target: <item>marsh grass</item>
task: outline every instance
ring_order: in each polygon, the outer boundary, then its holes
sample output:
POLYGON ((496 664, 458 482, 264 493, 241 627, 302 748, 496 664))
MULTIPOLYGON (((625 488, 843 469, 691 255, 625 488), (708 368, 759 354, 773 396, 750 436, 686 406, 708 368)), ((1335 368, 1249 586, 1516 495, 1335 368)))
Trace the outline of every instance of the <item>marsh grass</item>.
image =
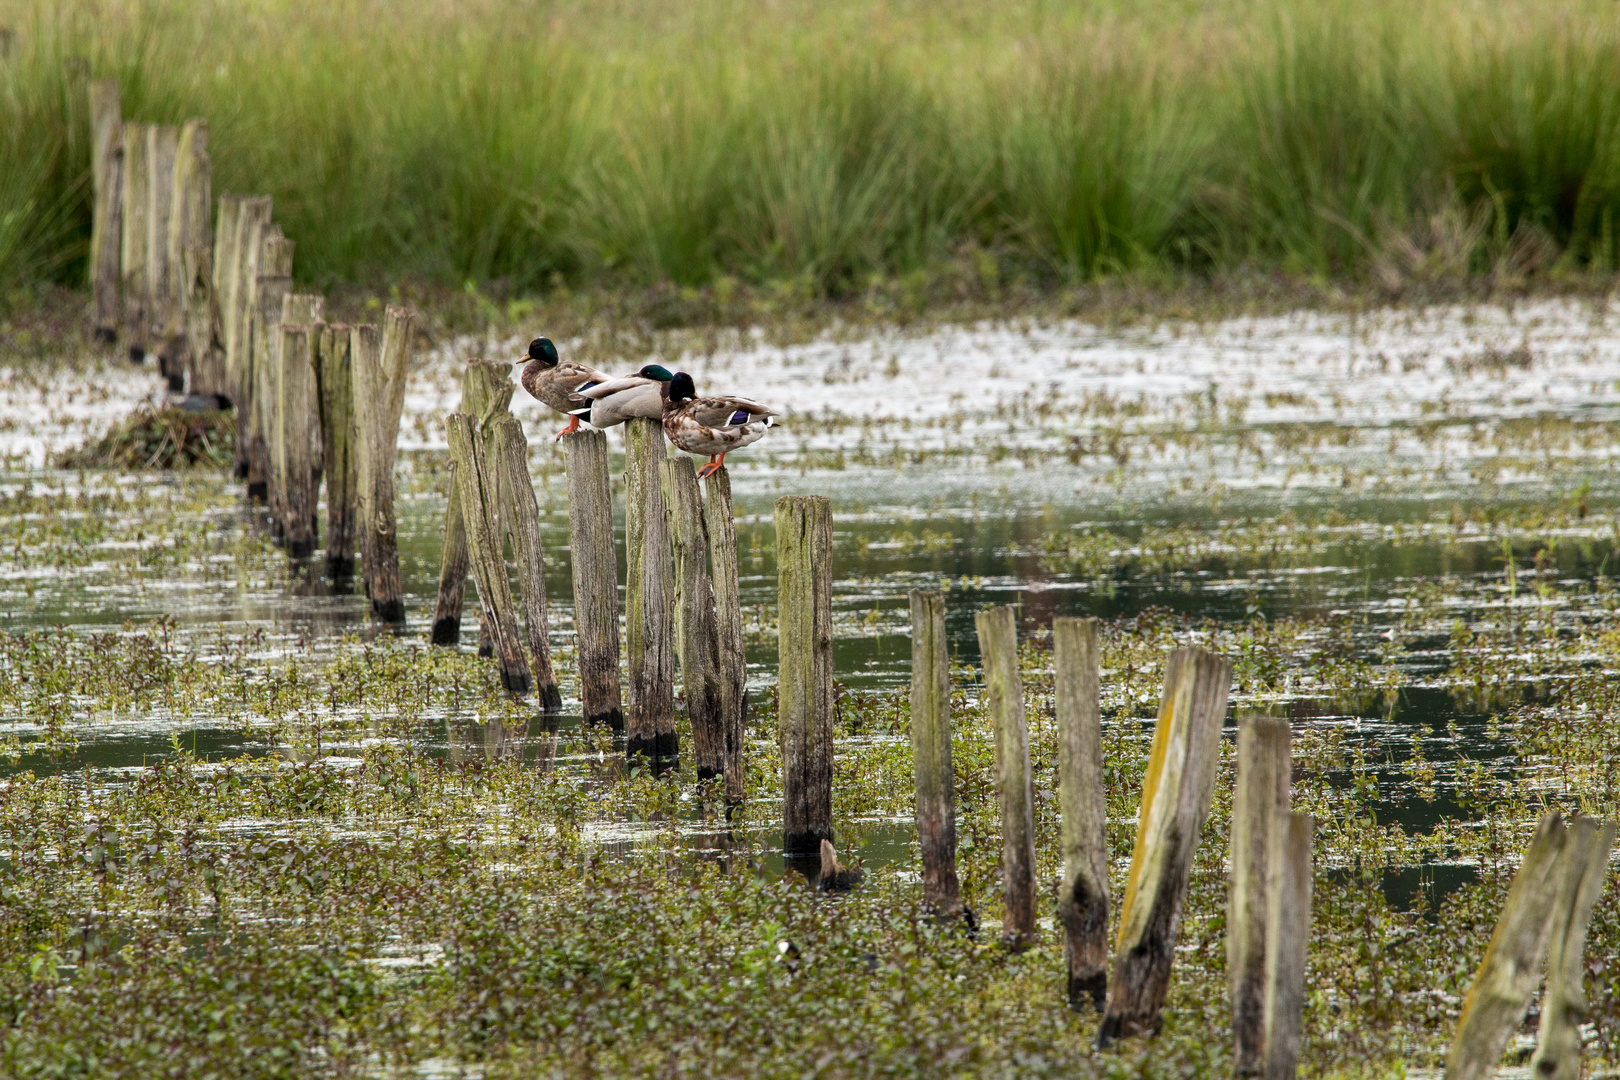
POLYGON ((0 285, 81 280, 90 213, 83 109, 62 70, 65 56, 88 56, 97 75, 120 78, 128 115, 149 121, 209 120, 217 191, 271 193, 306 283, 475 280, 527 291, 556 284, 775 283, 825 297, 941 273, 978 290, 1250 266, 1304 275, 1371 279, 1387 290, 1481 273, 1503 279, 1617 265, 1613 212, 1620 201, 1619 37, 1600 0, 1550 7, 1541 4, 1157 3, 1136 11, 1101 1, 1063 10, 1031 1, 996 9, 872 0, 829 6, 787 1, 765 10, 727 0, 676 9, 489 0, 467 5, 268 0, 245 7, 163 0, 4 0, 0 21, 18 28, 16 55, 0 72, 0 285))

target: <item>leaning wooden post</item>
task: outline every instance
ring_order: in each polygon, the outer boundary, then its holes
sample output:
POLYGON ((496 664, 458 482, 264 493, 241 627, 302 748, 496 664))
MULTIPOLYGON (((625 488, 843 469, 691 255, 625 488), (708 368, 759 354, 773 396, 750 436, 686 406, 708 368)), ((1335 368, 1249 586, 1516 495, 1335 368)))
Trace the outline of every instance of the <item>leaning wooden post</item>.
POLYGON ((1062 816, 1061 831, 1064 866, 1058 907, 1065 934, 1068 1005, 1077 1012, 1088 1003, 1100 1013, 1106 1002, 1108 953, 1107 932, 1110 900, 1100 713, 1100 644, 1097 618, 1054 618, 1055 710, 1059 757, 1058 784, 1062 816))
POLYGON ((175 368, 174 358, 163 349, 175 314, 177 280, 169 261, 171 218, 174 206, 175 176, 179 136, 178 128, 168 125, 147 125, 148 149, 148 199, 147 258, 147 341, 155 345, 160 371, 167 378, 170 392, 178 392, 184 388, 184 370, 175 368))
POLYGON ((1192 861, 1212 799, 1222 725, 1231 682, 1232 660, 1202 650, 1178 649, 1171 652, 1137 820, 1137 832, 1121 913, 1106 1009, 1096 1041, 1105 1048, 1121 1035, 1150 1034, 1159 1029, 1192 861))
POLYGON ((146 125, 129 123, 122 126, 122 226, 120 262, 122 277, 123 323, 130 359, 135 362, 143 362, 147 350, 148 304, 150 292, 147 262, 150 221, 150 145, 146 125))
POLYGON ((350 355, 351 328, 344 324, 323 324, 316 360, 317 393, 327 497, 327 536, 325 548, 326 574, 335 581, 345 581, 352 577, 357 539, 356 522, 358 503, 353 396, 353 379, 350 355))
POLYGON ((997 781, 1003 837, 1001 865, 1005 908, 1002 938, 1010 947, 1021 948, 1035 940, 1035 910, 1033 788, 1029 758, 1027 725, 1018 665, 1016 623, 1012 606, 981 609, 975 616, 981 652, 987 704, 995 734, 997 781))
POLYGON ((775 519, 779 597, 779 733, 783 763, 784 852, 787 857, 819 860, 821 841, 834 839, 831 817, 831 799, 834 697, 831 592, 832 513, 829 500, 821 496, 782 496, 775 501, 775 519))
POLYGON ((317 488, 313 456, 318 422, 315 406, 315 371, 311 335, 320 333, 318 326, 281 323, 273 422, 274 474, 279 497, 272 502, 279 505, 282 538, 291 558, 304 559, 312 555, 316 541, 317 488))
MULTIPOLYGON (((275 406, 274 399, 276 351, 279 345, 279 328, 284 301, 291 289, 294 242, 284 237, 279 227, 272 224, 262 229, 255 287, 256 308, 252 316, 250 364, 252 388, 248 399, 249 429, 247 491, 250 498, 268 501, 272 467, 270 449, 271 428, 270 421, 275 406)), ((279 521, 273 514, 272 523, 279 521)))
POLYGON ((747 668, 742 623, 735 522, 728 470, 721 467, 704 479, 704 520, 709 546, 718 652, 721 706, 726 745, 726 795, 729 805, 740 805, 746 794, 745 749, 747 726, 747 668))
POLYGON ((957 918, 964 912, 956 866, 956 830, 954 808, 955 779, 952 761, 950 699, 951 688, 942 592, 934 590, 910 590, 911 635, 910 735, 913 751, 916 800, 915 816, 923 867, 922 879, 924 903, 939 918, 957 918))
POLYGON ((1538 1080, 1578 1080, 1580 1075, 1582 1039, 1579 1026, 1586 1020, 1588 1007, 1584 991, 1585 943, 1593 908, 1601 895, 1616 834, 1615 824, 1579 816, 1570 825, 1557 873, 1558 891, 1552 914, 1551 941, 1547 964, 1547 990, 1542 1004, 1536 1051, 1530 1064, 1530 1075, 1538 1080))
POLYGON ((1547 948, 1552 913, 1559 888, 1558 863, 1566 840, 1561 814, 1551 810, 1543 816, 1511 886, 1492 937, 1464 1003, 1456 1036, 1445 1068, 1445 1080, 1485 1080, 1496 1070, 1510 1036, 1521 1022, 1541 976, 1541 964, 1547 948))
POLYGON ((498 469, 505 470, 499 487, 504 501, 502 513, 513 541, 521 593, 521 609, 536 691, 541 708, 549 712, 560 711, 562 702, 549 650, 549 616, 544 576, 545 566, 540 530, 539 511, 528 466, 528 445, 519 420, 506 411, 494 419, 488 446, 498 469))
POLYGON ((1290 805, 1291 764, 1288 721, 1274 717, 1245 715, 1238 724, 1236 773, 1230 839, 1230 870, 1227 915, 1227 972, 1233 1019, 1235 1072, 1239 1075, 1257 1075, 1265 1059, 1265 993, 1268 947, 1266 906, 1274 864, 1281 851, 1282 836, 1274 831, 1286 824, 1290 805))
POLYGON ((1312 858, 1313 818, 1310 814, 1273 810, 1272 855, 1266 881, 1265 922, 1265 960, 1263 976, 1263 1018, 1262 1073, 1264 1080, 1294 1080, 1303 1040, 1302 1023, 1312 895, 1312 858))
POLYGON ((475 417, 456 412, 446 419, 447 435, 461 497, 472 572, 493 638, 494 654, 500 669, 503 687, 514 694, 526 694, 532 687, 531 675, 516 625, 505 560, 495 523, 496 483, 492 470, 495 458, 487 453, 484 437, 475 417))
POLYGON ((93 326, 96 340, 108 344, 115 342, 119 323, 120 247, 122 240, 122 211, 121 192, 123 161, 121 101, 118 82, 114 78, 91 81, 88 89, 92 128, 92 178, 94 193, 91 246, 89 260, 92 291, 93 326))
POLYGON ((351 344, 358 460, 362 565, 373 616, 393 624, 404 621, 404 605, 399 573, 394 501, 395 495, 393 475, 407 369, 416 317, 408 308, 388 307, 385 313, 385 328, 381 331, 370 325, 355 327, 351 344))
POLYGON ((606 725, 617 735, 624 731, 620 681, 617 574, 606 434, 583 428, 562 438, 568 481, 570 539, 577 655, 580 671, 582 710, 586 723, 606 725))
MULTIPOLYGON (((441 557, 441 568, 434 619, 430 635, 430 644, 452 646, 459 644, 465 584, 469 569, 466 533, 462 517, 459 488, 452 463, 441 557)), ((510 378, 511 365, 474 359, 464 367, 461 401, 458 411, 476 417, 486 435, 496 413, 503 413, 508 409, 513 390, 510 378)))
POLYGON ((627 754, 652 757, 656 770, 675 765, 679 749, 674 717, 673 695, 675 652, 673 565, 659 467, 665 456, 663 432, 660 421, 635 418, 626 423, 626 539, 627 549, 626 612, 629 703, 627 754))
POLYGON ((174 278, 175 307, 163 347, 172 367, 189 374, 191 394, 219 395, 224 393, 222 359, 216 340, 212 263, 214 246, 212 228, 211 166, 207 151, 208 127, 204 121, 190 120, 181 127, 176 158, 173 205, 170 216, 168 261, 174 278))
POLYGON ((691 459, 684 455, 661 462, 660 477, 673 548, 676 590, 676 633, 683 691, 693 731, 694 755, 699 780, 724 775, 727 761, 726 717, 723 709, 714 595, 707 567, 708 542, 699 487, 691 459))

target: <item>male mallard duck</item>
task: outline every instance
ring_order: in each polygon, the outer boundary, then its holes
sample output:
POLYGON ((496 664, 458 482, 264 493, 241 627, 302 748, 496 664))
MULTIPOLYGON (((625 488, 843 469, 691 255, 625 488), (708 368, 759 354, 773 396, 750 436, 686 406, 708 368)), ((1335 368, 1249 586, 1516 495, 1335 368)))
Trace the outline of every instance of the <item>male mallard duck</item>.
POLYGON ((553 343, 548 338, 536 338, 528 345, 528 361, 520 376, 521 384, 530 395, 554 410, 570 417, 569 425, 558 434, 557 438, 578 430, 581 411, 588 410, 590 402, 580 396, 580 389, 608 381, 607 375, 573 361, 561 361, 553 343))
POLYGON ((773 409, 752 400, 738 397, 696 397, 694 381, 687 373, 677 372, 662 384, 662 421, 665 434, 676 447, 694 455, 710 457, 709 463, 698 472, 698 478, 707 477, 723 466, 726 454, 757 441, 775 421, 773 409))
POLYGON ((601 382, 582 391, 586 408, 576 410, 576 415, 585 416, 593 427, 605 429, 636 417, 658 420, 663 416, 663 400, 661 388, 674 376, 660 365, 647 365, 635 374, 601 382))

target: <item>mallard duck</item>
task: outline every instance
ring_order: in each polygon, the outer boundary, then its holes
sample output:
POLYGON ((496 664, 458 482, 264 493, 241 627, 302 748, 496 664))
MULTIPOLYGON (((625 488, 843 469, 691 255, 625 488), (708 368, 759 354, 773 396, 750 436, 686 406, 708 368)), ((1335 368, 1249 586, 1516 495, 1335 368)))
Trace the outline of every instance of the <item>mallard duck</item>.
POLYGON ((864 880, 864 871, 858 867, 848 869, 838 861, 835 848, 830 840, 822 839, 820 846, 820 873, 816 882, 817 891, 839 893, 850 892, 864 880))
POLYGON ((660 389, 674 377, 668 370, 658 365, 647 365, 634 374, 601 382, 582 391, 581 396, 586 399, 585 408, 577 410, 576 415, 585 417, 593 427, 605 429, 636 417, 657 420, 663 416, 663 396, 660 389))
POLYGON ((611 377, 573 361, 561 361, 553 343, 548 338, 536 338, 530 343, 527 354, 528 360, 521 373, 520 382, 530 395, 552 409, 569 417, 569 424, 556 437, 578 430, 582 411, 587 412, 591 403, 579 394, 581 389, 608 381, 611 377))
POLYGON ((774 422, 774 411, 761 403, 740 397, 696 397, 694 381, 686 372, 676 372, 662 383, 662 423, 666 435, 677 448, 697 456, 708 456, 710 460, 697 474, 699 478, 707 477, 723 466, 726 454, 757 441, 774 422))

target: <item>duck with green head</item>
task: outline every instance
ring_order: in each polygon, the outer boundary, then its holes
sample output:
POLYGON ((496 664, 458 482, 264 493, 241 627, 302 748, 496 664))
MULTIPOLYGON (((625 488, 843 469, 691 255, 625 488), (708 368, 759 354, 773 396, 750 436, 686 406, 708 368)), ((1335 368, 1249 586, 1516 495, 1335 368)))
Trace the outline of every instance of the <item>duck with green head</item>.
POLYGON ((639 374, 659 381, 662 401, 662 423, 666 435, 676 447, 693 455, 709 457, 709 462, 698 473, 699 478, 707 477, 723 467, 726 454, 758 441, 774 423, 775 411, 757 401, 733 396, 697 397, 691 376, 683 372, 670 373, 658 365, 648 365, 639 374))
POLYGON ((610 381, 609 376, 573 361, 562 361, 554 344, 547 338, 535 338, 529 345, 525 364, 520 376, 521 385, 532 396, 557 412, 569 416, 569 424, 556 437, 578 430, 582 412, 588 413, 591 402, 581 395, 581 390, 610 381))
POLYGON ((598 383, 580 391, 586 406, 578 414, 586 417, 592 426, 601 429, 614 426, 632 418, 660 420, 664 412, 661 386, 673 377, 667 369, 655 364, 645 366, 634 374, 598 383))

